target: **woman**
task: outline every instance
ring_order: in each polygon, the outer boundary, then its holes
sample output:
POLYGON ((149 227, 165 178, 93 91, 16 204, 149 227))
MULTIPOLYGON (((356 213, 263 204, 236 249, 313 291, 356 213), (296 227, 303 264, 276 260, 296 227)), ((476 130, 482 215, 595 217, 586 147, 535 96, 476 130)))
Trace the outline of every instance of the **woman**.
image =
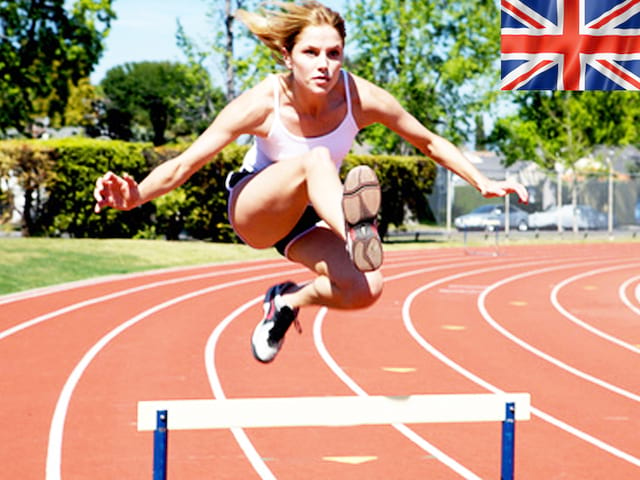
POLYGON ((224 147, 242 134, 255 135, 255 143, 244 160, 242 169, 229 176, 229 219, 236 233, 253 248, 275 247, 287 258, 305 266, 317 275, 313 280, 303 285, 286 282, 270 288, 264 299, 264 315, 252 335, 252 349, 257 361, 271 362, 280 349, 287 329, 297 320, 299 308, 310 305, 349 309, 368 307, 381 295, 383 281, 378 268, 382 262, 382 250, 375 224, 380 202, 378 179, 370 168, 358 167, 349 172, 343 187, 338 176, 338 169, 360 129, 377 122, 393 130, 434 160, 462 177, 488 198, 516 192, 522 202, 527 200, 526 188, 513 181, 496 182, 485 177, 449 142, 429 131, 404 109, 389 93, 365 80, 342 70, 345 34, 344 22, 340 15, 319 3, 312 1, 303 4, 277 3, 279 10, 264 11, 260 14, 238 11, 237 15, 259 39, 267 45, 288 72, 270 76, 228 104, 207 129, 185 152, 157 167, 139 184, 129 176, 120 177, 110 172, 98 179, 95 190, 96 212, 107 206, 129 210, 178 187, 224 147))

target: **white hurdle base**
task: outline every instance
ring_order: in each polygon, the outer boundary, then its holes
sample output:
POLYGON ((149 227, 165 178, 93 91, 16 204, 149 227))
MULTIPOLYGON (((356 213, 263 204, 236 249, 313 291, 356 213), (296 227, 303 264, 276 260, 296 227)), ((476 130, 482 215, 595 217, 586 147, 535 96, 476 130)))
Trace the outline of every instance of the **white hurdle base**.
POLYGON ((154 444, 154 480, 164 480, 166 475, 167 430, 174 430, 285 427, 328 427, 394 424, 487 422, 503 422, 502 479, 513 479, 514 436, 515 420, 530 420, 530 395, 526 393, 506 393, 502 394, 457 394, 390 396, 337 396, 315 397, 255 398, 211 400, 183 400, 139 401, 138 407, 137 431, 155 431, 154 444))

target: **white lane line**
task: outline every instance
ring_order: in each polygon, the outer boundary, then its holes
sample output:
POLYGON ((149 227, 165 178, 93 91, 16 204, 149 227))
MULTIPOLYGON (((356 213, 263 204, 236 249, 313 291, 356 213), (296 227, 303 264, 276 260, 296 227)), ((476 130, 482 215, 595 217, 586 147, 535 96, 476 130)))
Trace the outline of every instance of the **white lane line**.
MULTIPOLYGON (((141 292, 146 290, 189 281, 226 275, 268 269, 279 265, 272 263, 244 267, 192 275, 149 283, 86 300, 70 305, 23 322, 0 332, 0 340, 43 322, 64 314, 99 303, 115 299, 124 296, 141 292)), ((183 270, 192 270, 193 267, 176 268, 131 274, 121 276, 105 278, 98 280, 89 280, 85 282, 75 282, 71 284, 64 284, 69 286, 68 290, 83 286, 105 283, 109 281, 148 276, 159 273, 176 272, 183 270)), ((59 288, 53 286, 51 291, 47 291, 42 294, 53 294, 67 291, 64 285, 59 288)), ((433 263, 430 259, 419 262, 411 262, 410 265, 414 265, 428 262, 433 263)), ((33 296, 39 296, 36 291, 33 296)))
MULTIPOLYGON (((452 360, 436 348, 420 335, 413 324, 410 312, 411 304, 417 296, 443 283, 458 279, 462 277, 474 275, 491 271, 491 269, 480 269, 473 271, 442 278, 427 284, 413 291, 406 299, 402 307, 404 326, 414 339, 423 349, 449 367, 471 381, 493 393, 505 393, 504 391, 483 379, 479 377, 452 360)), ((612 446, 601 440, 566 423, 532 406, 531 412, 541 419, 572 435, 636 466, 640 466, 640 459, 612 446)))
MULTIPOLYGON (((468 479, 480 478, 478 476, 440 450, 406 426, 401 424, 396 424, 392 426, 425 451, 439 460, 448 467, 468 479)), ((344 383, 355 393, 362 396, 367 394, 357 383, 342 370, 329 353, 322 339, 322 322, 327 313, 325 308, 319 313, 314 326, 314 342, 319 353, 325 362, 338 378, 344 383)), ((460 267, 460 264, 467 266, 484 265, 488 262, 483 259, 471 261, 465 260, 455 265, 451 264, 409 271, 386 278, 385 282, 388 282, 425 273, 460 267)), ((540 260, 503 265, 496 267, 489 267, 481 270, 491 271, 540 264, 540 260)), ((484 381, 478 377, 473 380, 482 386, 495 393, 505 393, 499 390, 495 390, 488 382, 483 386, 484 381)), ((550 264, 567 260, 549 259, 550 264)), ((455 275, 447 278, 455 278, 459 275, 455 275)))
MULTIPOLYGON (((208 340, 205 349, 205 365, 214 397, 223 399, 227 397, 221 384, 215 363, 215 351, 217 343, 223 331, 234 319, 253 305, 262 299, 259 297, 241 306, 224 319, 214 330, 208 340)), ((256 471, 262 479, 271 480, 275 478, 270 470, 247 436, 243 429, 237 428, 231 430, 238 444, 256 471)), ((486 264, 486 260, 469 261, 466 257, 454 264, 449 263, 445 266, 433 266, 433 258, 429 263, 431 267, 398 274, 387 278, 387 282, 406 277, 449 268, 455 268, 464 265, 486 264)), ((403 426, 399 429, 405 435, 422 448, 430 448, 428 443, 409 429, 403 426)), ((554 259, 547 260, 551 263, 566 261, 566 259, 554 259)), ((525 263, 523 265, 540 264, 540 259, 533 262, 525 263)), ((512 268, 513 265, 497 267, 503 269, 512 268)), ((451 260, 450 258, 437 258, 442 261, 451 260)), ((492 271, 496 267, 488 269, 492 271)), ((415 266, 416 262, 410 263, 415 266)))
MULTIPOLYGON (((240 306, 219 323, 213 331, 207 341, 204 354, 205 366, 214 398, 223 399, 227 398, 221 383, 216 365, 216 347, 223 332, 232 321, 252 306, 261 301, 263 297, 259 297, 240 306)), ((255 470, 263 480, 272 480, 276 478, 254 446, 243 429, 234 427, 231 431, 239 446, 255 470)), ((445 268, 454 268, 462 264, 470 264, 481 263, 481 261, 471 262, 462 258, 459 263, 453 264, 448 259, 438 259, 443 262, 448 261, 447 266, 433 266, 433 259, 429 260, 430 267, 409 273, 405 273, 390 277, 387 281, 421 273, 439 270, 445 268)), ((424 449, 428 449, 426 441, 404 426, 399 427, 402 433, 424 449)), ((415 265, 416 261, 411 263, 415 265)))
POLYGON ((19 324, 0 332, 0 340, 51 319, 89 306, 108 301, 121 297, 141 292, 147 290, 185 282, 221 276, 238 273, 243 273, 272 268, 272 266, 266 265, 240 268, 199 274, 159 281, 154 282, 100 296, 70 305, 23 322, 19 324))
POLYGON ((54 412, 50 429, 46 463, 46 480, 61 480, 62 447, 64 431, 64 425, 70 401, 77 384, 87 368, 100 351, 111 341, 130 327, 143 320, 169 307, 196 297, 220 290, 279 276, 303 272, 307 270, 297 269, 296 270, 282 271, 216 285, 185 294, 166 301, 143 312, 123 323, 104 336, 95 344, 89 350, 75 367, 65 383, 57 402, 54 412))
MULTIPOLYGON (((223 399, 227 398, 222 387, 215 363, 216 346, 219 339, 225 328, 236 318, 251 307, 259 303, 264 298, 260 296, 242 305, 232 312, 217 325, 208 339, 205 348, 204 356, 205 366, 214 398, 219 399, 223 399)), ((239 446, 254 469, 263 480, 277 480, 242 428, 232 428, 231 431, 239 446)))
MULTIPOLYGON (((307 272, 307 269, 294 269, 250 278, 208 288, 170 300, 144 312, 119 326, 104 337, 90 349, 76 366, 67 380, 56 405, 49 435, 49 443, 47 455, 46 480, 59 480, 61 473, 61 453, 64 430, 64 425, 70 400, 77 384, 87 367, 99 352, 103 348, 115 337, 131 326, 150 315, 179 302, 219 289, 283 275, 307 272)), ((161 281, 128 289, 81 302, 35 318, 0 333, 0 340, 20 331, 60 315, 98 303, 149 289, 187 281, 213 277, 234 273, 242 273, 276 267, 279 265, 267 264, 214 272, 161 281)))
MULTIPOLYGON (((479 310, 485 321, 497 331, 517 345, 538 357, 576 376, 605 389, 634 401, 640 402, 640 396, 580 370, 544 352, 521 339, 496 322, 489 313, 486 307, 486 299, 489 294, 498 288, 508 283, 532 276, 550 272, 561 269, 562 267, 554 266, 527 272, 509 277, 497 282, 490 286, 478 296, 477 305, 479 310)), ((580 266, 585 266, 595 262, 586 262, 580 264, 574 263, 571 267, 580 266)))
MULTIPOLYGON (((423 450, 466 479, 476 479, 480 478, 475 474, 406 426, 402 424, 394 424, 393 427, 423 450)), ((327 350, 322 337, 322 324, 327 312, 325 307, 319 313, 314 324, 314 342, 319 353, 325 362, 338 378, 355 393, 360 396, 368 395, 355 381, 344 372, 327 350)), ((386 282, 397 280, 412 276, 453 268, 458 268, 462 265, 466 266, 485 265, 487 261, 482 259, 473 261, 466 259, 456 264, 441 265, 409 271, 386 278, 386 282)), ((487 270, 512 268, 521 264, 510 264, 497 267, 491 267, 487 270)), ((534 262, 524 263, 524 265, 539 264, 539 259, 534 262)), ((560 261, 555 259, 551 261, 560 261)))
MULTIPOLYGON (((637 315, 640 315, 640 309, 628 298, 627 291, 629 286, 635 282, 640 281, 640 276, 636 276, 629 279, 622 284, 619 289, 619 296, 625 305, 633 312, 637 315)), ((635 295, 638 303, 640 304, 640 283, 637 284, 635 290, 635 295)))
POLYGON ((571 313, 562 306, 558 299, 558 295, 561 289, 574 282, 583 278, 613 271, 636 267, 639 263, 627 264, 593 270, 570 277, 557 284, 553 289, 550 296, 551 302, 558 311, 569 320, 580 327, 605 340, 631 351, 633 353, 640 354, 640 350, 636 346, 622 340, 612 335, 608 334, 580 319, 571 313))
MULTIPOLYGON (((432 456, 459 475, 466 479, 480 480, 480 477, 468 469, 419 435, 404 424, 394 423, 393 427, 427 453, 432 456)), ((313 328, 314 342, 319 353, 327 365, 340 380, 344 383, 358 396, 369 396, 369 394, 363 389, 349 376, 344 371, 337 363, 329 353, 324 343, 322 335, 322 325, 328 309, 324 306, 319 312, 316 317, 313 328)))

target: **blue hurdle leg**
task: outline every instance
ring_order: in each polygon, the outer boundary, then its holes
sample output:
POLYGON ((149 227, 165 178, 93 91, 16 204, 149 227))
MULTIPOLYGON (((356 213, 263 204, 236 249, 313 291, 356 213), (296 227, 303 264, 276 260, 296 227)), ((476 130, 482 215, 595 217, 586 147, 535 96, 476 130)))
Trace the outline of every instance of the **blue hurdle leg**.
POLYGON ((167 418, 168 414, 167 410, 159 410, 157 413, 157 418, 156 429, 154 432, 154 450, 153 476, 153 480, 166 480, 167 465, 167 418))
POLYGON ((501 472, 501 480, 513 480, 514 476, 514 464, 515 442, 515 402, 508 402, 506 405, 506 414, 505 419, 502 424, 502 449, 501 472))

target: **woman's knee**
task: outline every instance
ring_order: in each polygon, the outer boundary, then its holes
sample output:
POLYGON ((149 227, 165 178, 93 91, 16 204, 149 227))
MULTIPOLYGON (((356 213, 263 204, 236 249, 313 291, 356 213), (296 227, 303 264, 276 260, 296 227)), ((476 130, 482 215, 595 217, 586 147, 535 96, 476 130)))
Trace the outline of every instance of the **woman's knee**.
POLYGON ((373 271, 360 275, 358 279, 345 282, 343 290, 343 295, 344 307, 353 309, 364 308, 368 307, 375 303, 382 293, 383 287, 383 277, 379 271, 373 271))

